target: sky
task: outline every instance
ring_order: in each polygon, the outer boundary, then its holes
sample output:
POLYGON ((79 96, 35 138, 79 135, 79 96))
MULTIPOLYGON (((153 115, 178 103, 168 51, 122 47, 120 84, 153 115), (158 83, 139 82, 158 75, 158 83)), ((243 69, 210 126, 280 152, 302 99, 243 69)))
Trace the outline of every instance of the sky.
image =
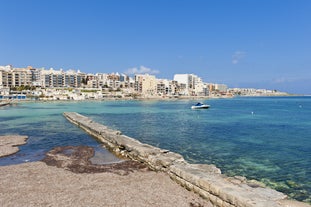
POLYGON ((174 74, 192 73, 202 78, 204 82, 226 84, 230 87, 264 88, 300 94, 311 94, 311 0, 305 0, 0 0, 0 65, 13 65, 13 67, 25 67, 29 66, 69 70, 73 69, 88 73, 110 73, 115 72, 131 74, 136 73, 145 73, 154 74, 158 78, 173 79, 174 74))

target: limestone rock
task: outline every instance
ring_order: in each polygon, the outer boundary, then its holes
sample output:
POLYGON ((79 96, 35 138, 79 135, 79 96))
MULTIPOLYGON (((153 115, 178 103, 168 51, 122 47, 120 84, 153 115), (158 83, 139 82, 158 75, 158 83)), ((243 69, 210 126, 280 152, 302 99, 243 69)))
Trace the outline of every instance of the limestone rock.
POLYGON ((10 155, 15 153, 19 151, 19 149, 17 146, 25 144, 28 138, 27 136, 13 135, 7 135, 5 136, 0 136, 0 157, 2 157, 10 155))

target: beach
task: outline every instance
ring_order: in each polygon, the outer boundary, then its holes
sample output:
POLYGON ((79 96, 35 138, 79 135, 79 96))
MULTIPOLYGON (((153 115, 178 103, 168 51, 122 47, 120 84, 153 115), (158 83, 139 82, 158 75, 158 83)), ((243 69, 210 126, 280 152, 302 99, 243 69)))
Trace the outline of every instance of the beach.
POLYGON ((37 161, 17 165, 1 166, 0 171, 1 182, 0 189, 0 205, 3 206, 91 206, 183 206, 204 206, 209 207, 211 204, 194 193, 187 190, 177 184, 164 173, 151 171, 144 168, 131 169, 129 173, 122 173, 118 170, 114 171, 113 168, 110 172, 90 173, 76 173, 66 169, 54 166, 48 166, 45 162, 37 161))

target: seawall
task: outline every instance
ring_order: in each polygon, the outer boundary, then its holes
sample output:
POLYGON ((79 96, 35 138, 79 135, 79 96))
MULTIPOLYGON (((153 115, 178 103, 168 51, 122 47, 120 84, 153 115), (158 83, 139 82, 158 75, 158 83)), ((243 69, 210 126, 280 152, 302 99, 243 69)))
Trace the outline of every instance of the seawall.
POLYGON ((9 102, 0 102, 0 107, 8 105, 12 104, 9 102))
POLYGON ((120 131, 113 130, 101 124, 95 122, 89 118, 74 112, 65 112, 64 115, 69 121, 78 126, 96 138, 117 155, 125 157, 145 163, 153 170, 166 172, 172 179, 184 187, 199 194, 203 197, 211 202, 214 206, 221 207, 299 207, 310 206, 307 204, 290 200, 282 193, 269 188, 264 187, 263 184, 253 180, 247 180, 246 178, 238 176, 232 177, 228 177, 222 174, 218 168, 212 165, 202 164, 191 164, 185 161, 181 155, 173 152, 142 143, 137 140, 122 134, 120 131))

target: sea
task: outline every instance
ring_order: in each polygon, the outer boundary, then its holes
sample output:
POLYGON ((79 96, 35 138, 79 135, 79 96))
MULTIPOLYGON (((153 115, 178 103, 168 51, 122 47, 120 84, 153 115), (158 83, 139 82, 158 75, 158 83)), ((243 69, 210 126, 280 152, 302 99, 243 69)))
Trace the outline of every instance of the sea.
POLYGON ((122 100, 100 101, 66 102, 23 102, 13 105, 0 107, 0 135, 17 134, 29 136, 27 144, 20 146, 20 152, 0 159, 1 166, 41 160, 46 152, 57 146, 71 146, 84 145, 93 146, 98 154, 103 156, 103 163, 118 162, 118 159, 102 147, 100 143, 80 129, 69 122, 62 116, 63 112, 73 111, 89 117, 95 121, 108 126, 142 142, 181 154, 189 163, 198 163, 213 164, 220 168, 223 174, 230 176, 238 175, 263 182, 268 186, 286 194, 291 198, 311 204, 311 97, 305 96, 291 97, 238 97, 227 99, 188 100, 122 100), (212 106, 208 109, 200 110, 189 109, 198 102, 203 102, 212 106))

